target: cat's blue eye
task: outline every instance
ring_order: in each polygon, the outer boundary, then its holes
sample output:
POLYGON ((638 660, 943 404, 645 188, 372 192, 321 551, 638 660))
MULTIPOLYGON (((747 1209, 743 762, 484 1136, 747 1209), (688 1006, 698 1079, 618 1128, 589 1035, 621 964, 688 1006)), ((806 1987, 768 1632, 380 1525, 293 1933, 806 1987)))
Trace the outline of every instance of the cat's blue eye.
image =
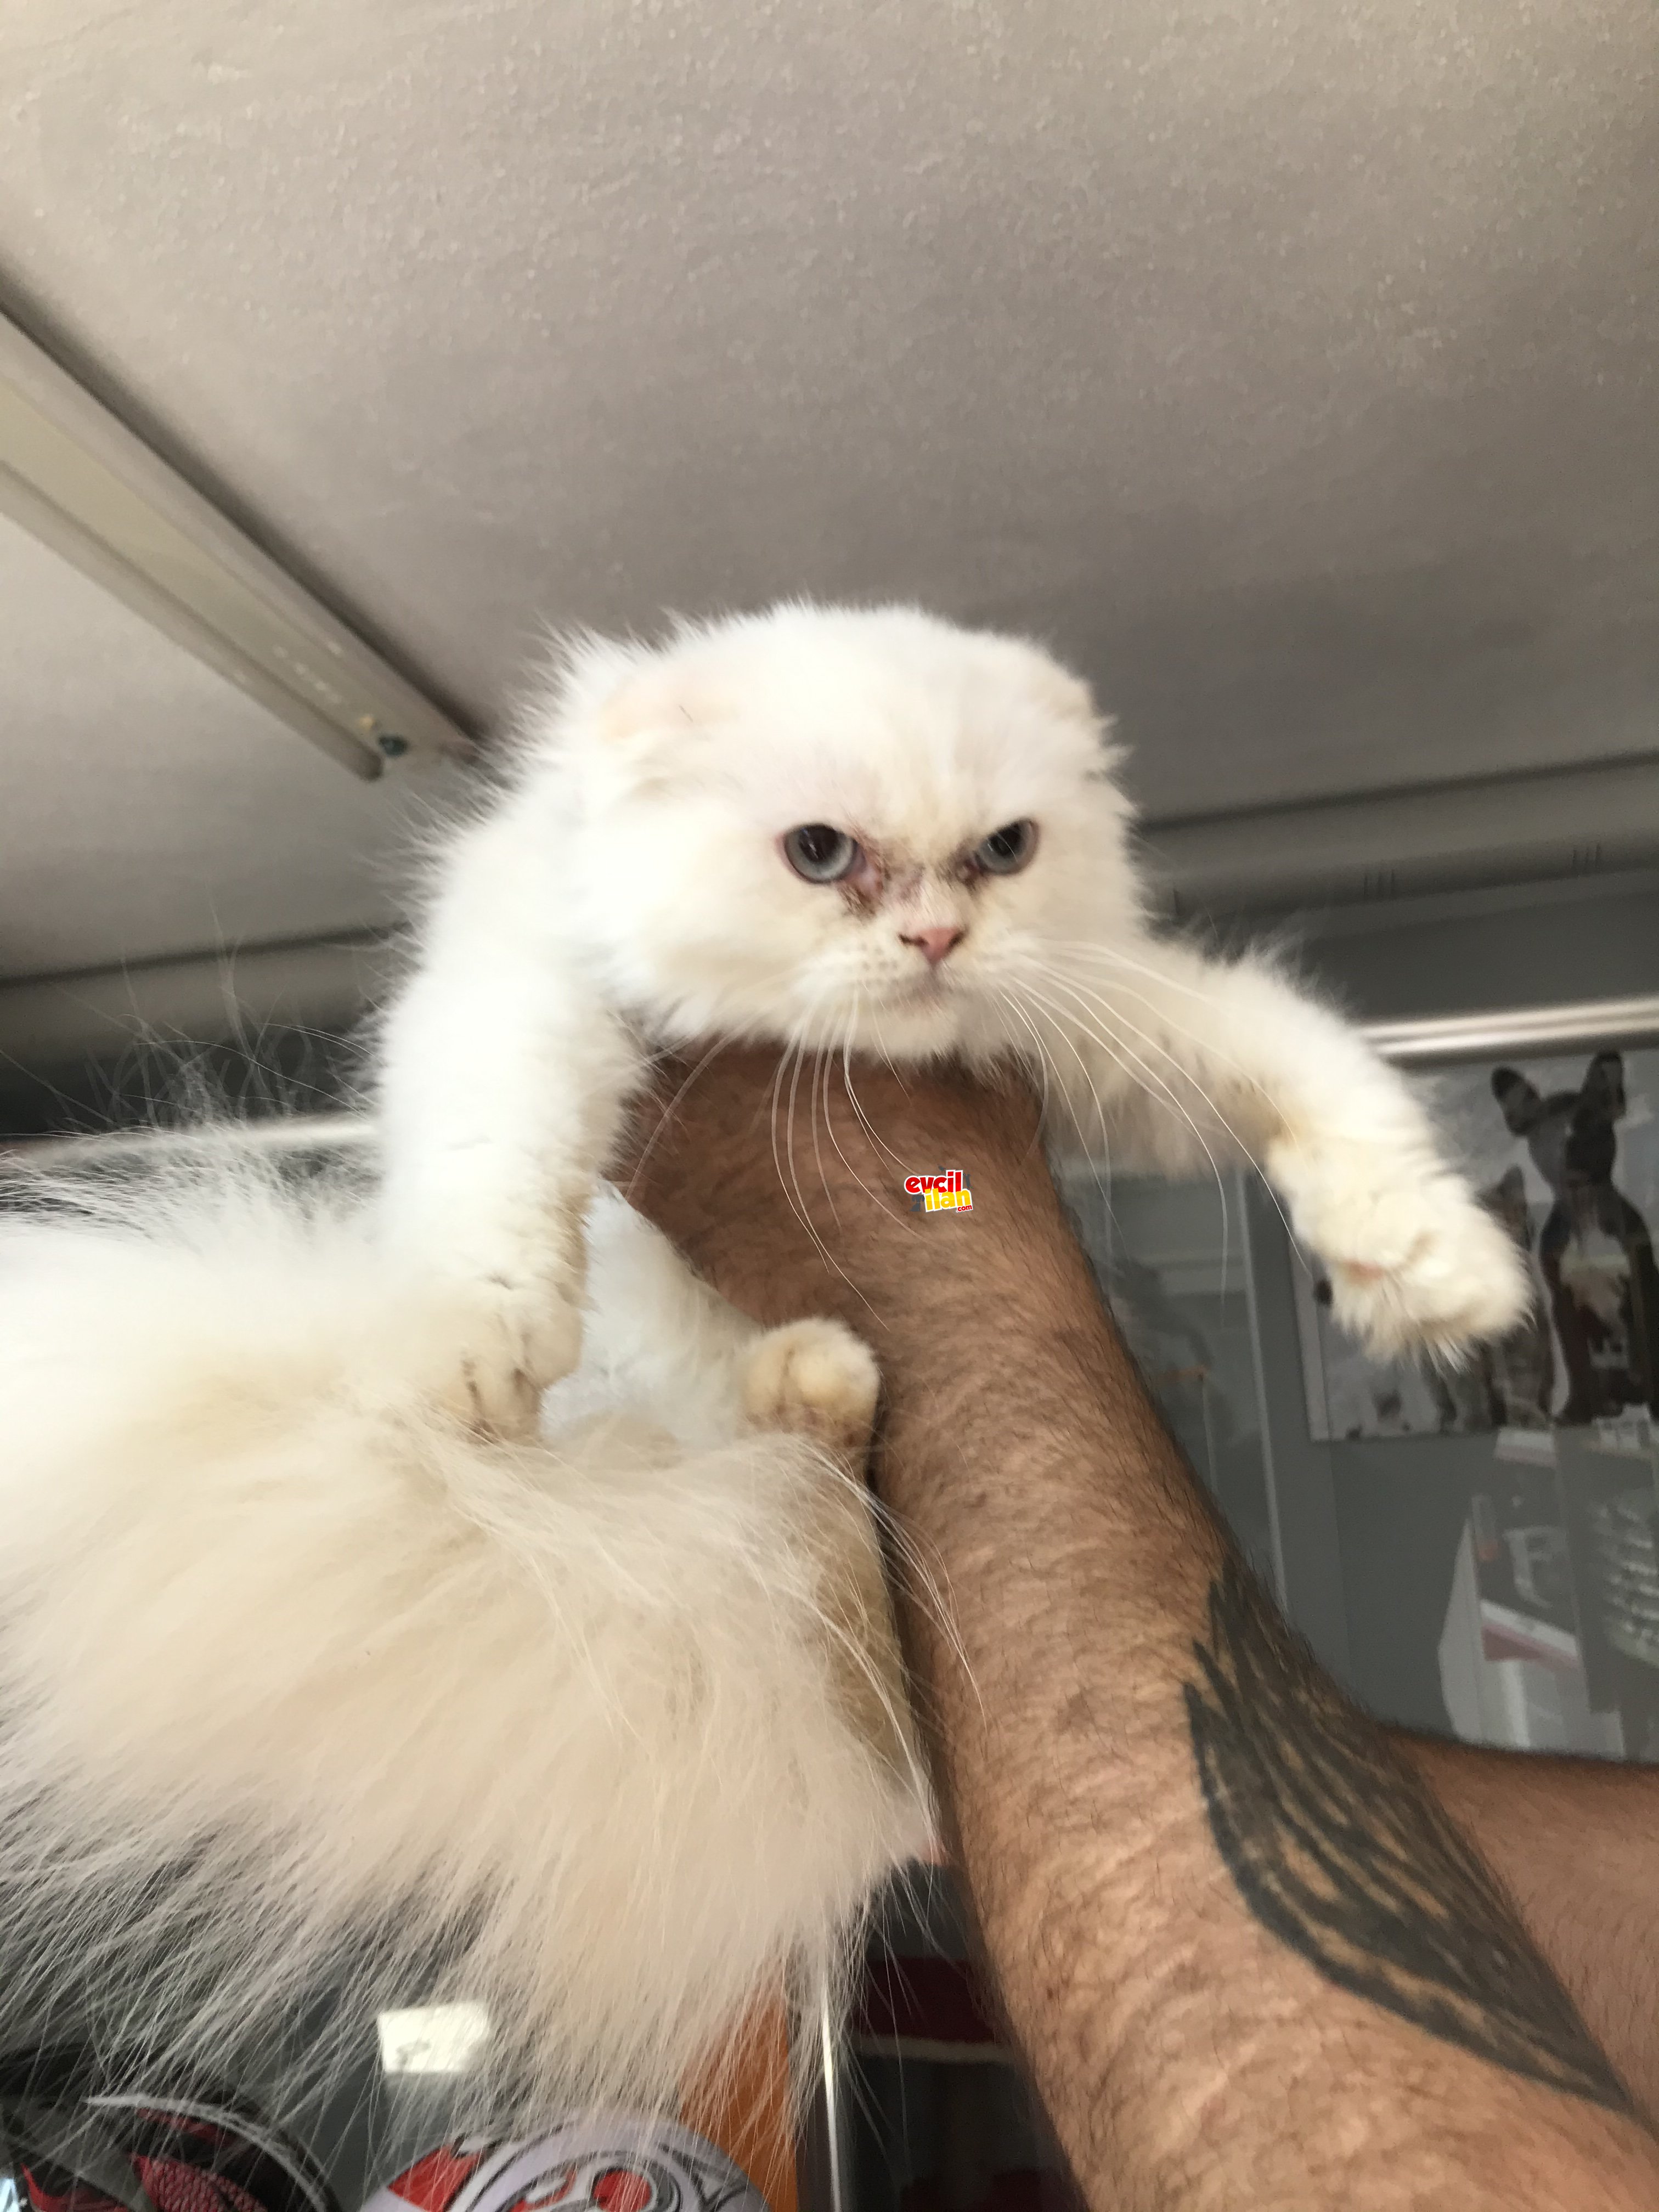
POLYGON ((1005 825, 990 835, 975 850, 971 856, 972 865, 988 873, 1006 875, 1019 872, 1027 865, 1036 849, 1037 832, 1036 823, 1027 818, 1005 825))
POLYGON ((849 875, 862 857, 860 846, 847 833, 825 823, 809 823, 790 830, 780 841, 784 857, 793 872, 809 883, 832 883, 849 875))

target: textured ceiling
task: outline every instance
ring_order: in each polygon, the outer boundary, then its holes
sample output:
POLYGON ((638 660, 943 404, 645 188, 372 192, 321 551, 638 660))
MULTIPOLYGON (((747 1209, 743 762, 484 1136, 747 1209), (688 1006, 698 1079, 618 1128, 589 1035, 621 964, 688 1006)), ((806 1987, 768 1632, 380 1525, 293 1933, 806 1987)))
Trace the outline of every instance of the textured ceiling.
MULTIPOLYGON (((1511 0, 1292 0, 1272 8, 1096 0, 623 5, 614 0, 7 0, 0 11, 0 291, 98 371, 137 415, 375 626, 486 718, 497 710, 542 620, 619 623, 794 591, 918 596, 967 617, 1036 626, 1088 668, 1123 719, 1140 797, 1163 815, 1646 749, 1659 742, 1659 24, 1650 0, 1516 8, 1511 0)), ((264 821, 254 771, 237 802, 205 738, 170 755, 168 793, 260 882, 255 839, 282 841, 298 872, 270 898, 226 895, 224 927, 307 931, 351 917, 340 870, 378 848, 386 805, 280 738, 288 797, 264 821), (299 867, 318 823, 328 860, 299 867)), ((143 915, 88 909, 84 941, 115 953, 145 937, 143 915)), ((52 820, 89 809, 113 846, 125 823, 84 779, 52 820)), ((38 725, 57 762, 92 741, 61 720, 38 725)), ((366 866, 357 902, 369 919, 383 894, 366 866)))

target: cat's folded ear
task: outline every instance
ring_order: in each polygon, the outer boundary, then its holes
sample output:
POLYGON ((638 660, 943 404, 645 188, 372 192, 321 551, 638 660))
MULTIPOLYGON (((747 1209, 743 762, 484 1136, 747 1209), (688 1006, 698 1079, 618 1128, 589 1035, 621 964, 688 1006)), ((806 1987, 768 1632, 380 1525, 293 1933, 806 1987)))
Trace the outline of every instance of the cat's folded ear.
POLYGON ((1070 720, 1095 729, 1111 726, 1102 716, 1089 684, 1043 651, 1030 648, 1030 684, 1044 708, 1058 720, 1070 720))
POLYGON ((1045 711, 1057 720, 1079 725, 1094 734, 1101 747, 1103 772, 1109 774, 1120 763, 1122 749, 1115 738, 1116 719, 1102 712, 1090 685, 1038 647, 1022 645, 1030 689, 1045 711))
POLYGON ((561 640, 556 656, 550 720, 562 745, 592 744, 647 779, 684 758, 685 738, 715 717, 720 703, 708 695, 708 679, 646 644, 584 633, 561 640))
POLYGON ((1542 1111, 1543 1101, 1534 1086, 1517 1071, 1506 1066, 1494 1069, 1491 1078, 1492 1088, 1510 1130, 1516 1135, 1524 1135, 1535 1125, 1542 1111))
POLYGON ((678 745, 729 710, 729 698, 714 690, 696 671, 662 661, 648 661, 635 669, 612 693, 598 718, 598 733, 608 743, 618 745, 678 745))

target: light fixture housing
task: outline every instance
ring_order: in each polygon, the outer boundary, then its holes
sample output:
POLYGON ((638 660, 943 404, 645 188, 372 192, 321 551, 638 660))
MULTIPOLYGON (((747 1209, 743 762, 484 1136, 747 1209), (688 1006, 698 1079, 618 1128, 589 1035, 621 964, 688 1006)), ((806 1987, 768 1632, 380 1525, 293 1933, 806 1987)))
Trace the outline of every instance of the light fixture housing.
POLYGON ((307 592, 161 459, 14 321, 0 315, 0 509, 306 738, 365 780, 404 756, 471 755, 473 735, 307 592))

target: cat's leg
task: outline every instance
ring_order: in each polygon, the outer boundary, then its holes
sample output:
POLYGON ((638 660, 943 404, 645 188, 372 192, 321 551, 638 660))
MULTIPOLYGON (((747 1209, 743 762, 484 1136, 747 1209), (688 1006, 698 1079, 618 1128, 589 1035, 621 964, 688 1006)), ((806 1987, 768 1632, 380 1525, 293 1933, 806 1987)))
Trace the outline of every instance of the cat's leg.
POLYGON ((1524 1273, 1511 1240, 1443 1157, 1430 1120, 1403 1080, 1355 1030, 1264 961, 1211 961, 1182 944, 1147 939, 1054 969, 1042 985, 1047 1057, 1081 1146, 1120 1162, 1180 1174, 1243 1156, 1257 1163, 1284 1197, 1297 1235, 1327 1263, 1337 1318, 1364 1343, 1386 1354, 1418 1344, 1449 1352, 1471 1340, 1500 1336, 1525 1310, 1524 1273))
POLYGON ((767 1330, 741 1313, 696 1274, 672 1243, 634 1210, 613 1187, 601 1183, 589 1217, 590 1270, 587 1361, 619 1395, 643 1401, 687 1443, 722 1442, 748 1428, 807 1434, 861 1470, 873 1422, 879 1382, 875 1360, 864 1342, 836 1320, 818 1316, 767 1330))
POLYGON ((741 1378, 747 1419, 756 1429, 805 1436, 817 1448, 823 1469, 812 1491, 803 1533, 818 1562, 817 1606, 835 1695, 865 1743, 895 1774, 907 1776, 926 1798, 927 1779, 911 1723, 905 1674, 886 1578, 873 1503, 864 1478, 879 1390, 878 1370, 869 1348, 839 1321, 817 1317, 761 1332, 744 1358, 741 1378))
POLYGON ((583 1378, 592 1367, 621 1395, 647 1403, 684 1441, 696 1444, 728 1442, 747 1431, 805 1436, 815 1445, 821 1470, 807 1494, 800 1534, 818 1565, 817 1595, 832 1683, 844 1711, 876 1756, 927 1790, 909 1720, 904 1674, 887 1589, 873 1505, 864 1480, 878 1393, 878 1368, 866 1345, 838 1321, 822 1316, 765 1329, 741 1313, 695 1273, 674 1246, 606 1185, 601 1185, 590 1217, 590 1323, 583 1378))
POLYGON ((415 972, 386 1018, 380 1044, 379 1088, 383 1153, 381 1224, 395 1264, 420 1271, 453 1296, 453 1358, 433 1387, 464 1418, 506 1433, 533 1425, 541 1390, 574 1366, 580 1350, 584 1267, 583 1218, 644 1059, 638 1043, 601 998, 561 924, 556 860, 510 810, 476 828, 451 851, 415 972))
POLYGON ((839 1321, 818 1316, 763 1331, 747 1352, 742 1371, 743 1403, 746 1417, 755 1427, 808 1435, 860 1473, 872 1437, 879 1389, 879 1370, 866 1345, 839 1321))

